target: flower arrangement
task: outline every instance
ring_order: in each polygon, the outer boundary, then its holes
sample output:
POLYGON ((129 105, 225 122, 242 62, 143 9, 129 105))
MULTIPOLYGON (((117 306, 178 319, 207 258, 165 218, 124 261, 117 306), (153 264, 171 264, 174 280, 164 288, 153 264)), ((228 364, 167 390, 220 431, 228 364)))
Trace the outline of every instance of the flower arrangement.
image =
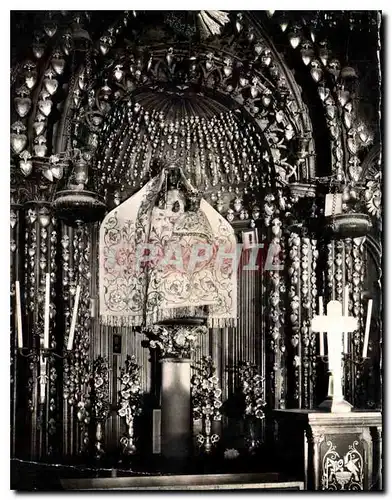
POLYGON ((228 460, 232 460, 238 458, 240 454, 238 450, 233 448, 229 448, 231 449, 226 449, 224 452, 224 458, 228 460))
POLYGON ((192 395, 193 417, 195 421, 204 418, 211 420, 221 420, 221 413, 220 409, 222 405, 221 397, 222 393, 221 389, 218 386, 219 380, 215 373, 216 370, 211 357, 203 357, 199 363, 193 367, 196 372, 191 379, 192 395))
POLYGON ((121 385, 119 393, 119 402, 118 415, 125 418, 128 426, 133 418, 140 415, 142 411, 142 390, 140 380, 140 367, 135 360, 135 356, 130 356, 128 355, 125 362, 125 367, 121 367, 121 374, 119 378, 121 385))
POLYGON ((263 386, 264 378, 257 372, 257 366, 252 364, 249 362, 244 362, 239 365, 239 377, 241 386, 241 390, 245 399, 245 417, 252 417, 258 419, 262 419, 265 417, 264 410, 266 403, 264 399, 263 386))
POLYGON ((101 422, 107 419, 110 411, 109 392, 109 369, 107 360, 99 355, 93 364, 92 393, 92 415, 96 421, 101 422))
POLYGON ((209 330, 204 326, 199 326, 191 328, 181 326, 168 328, 156 325, 143 331, 148 338, 148 347, 159 350, 162 357, 175 357, 188 358, 198 345, 197 341, 200 334, 204 334, 209 330))
POLYGON ((90 441, 89 436, 89 430, 91 407, 90 393, 85 394, 81 394, 81 398, 77 404, 77 417, 81 429, 82 437, 82 441, 80 450, 83 452, 87 450, 90 441))
POLYGON ((121 368, 121 373, 119 379, 121 384, 119 394, 119 400, 118 415, 121 417, 125 417, 127 428, 126 434, 120 438, 120 443, 123 448, 123 453, 126 455, 133 455, 136 451, 136 447, 134 437, 134 418, 142 413, 142 390, 140 380, 140 367, 135 360, 135 356, 130 356, 128 355, 125 362, 125 367, 121 368))

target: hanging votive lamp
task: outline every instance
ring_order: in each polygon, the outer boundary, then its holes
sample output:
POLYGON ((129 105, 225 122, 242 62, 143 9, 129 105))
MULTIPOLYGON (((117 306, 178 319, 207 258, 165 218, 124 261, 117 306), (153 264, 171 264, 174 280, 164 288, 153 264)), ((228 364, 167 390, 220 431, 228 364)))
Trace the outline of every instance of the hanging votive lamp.
POLYGON ((54 198, 53 204, 59 218, 63 220, 70 225, 79 225, 83 223, 92 223, 101 220, 105 214, 106 206, 102 197, 87 187, 89 183, 89 165, 85 158, 81 155, 74 163, 67 185, 65 190, 58 191, 54 198))
POLYGON ((333 196, 337 196, 341 198, 341 207, 338 211, 334 209, 338 204, 333 201, 332 206, 332 213, 325 217, 326 229, 326 235, 332 239, 337 239, 354 238, 366 236, 372 228, 371 220, 369 215, 359 211, 358 196, 357 190, 353 187, 349 188, 347 185, 343 190, 343 192, 332 195, 333 196))
POLYGON ((341 69, 339 76, 340 85, 344 90, 349 92, 353 94, 357 94, 358 90, 358 76, 355 69, 349 66, 346 66, 341 69))
POLYGON ((91 48, 92 43, 91 38, 88 32, 84 29, 80 23, 80 19, 77 17, 71 27, 71 38, 73 43, 73 47, 75 51, 86 52, 91 48))
POLYGON ((372 226, 370 218, 366 213, 343 213, 342 214, 334 215, 326 218, 327 222, 326 226, 327 232, 332 239, 341 239, 362 237, 368 234, 372 226))
POLYGON ((358 78, 357 74, 354 68, 349 66, 346 66, 341 69, 340 76, 341 79, 346 81, 349 80, 354 80, 358 78))

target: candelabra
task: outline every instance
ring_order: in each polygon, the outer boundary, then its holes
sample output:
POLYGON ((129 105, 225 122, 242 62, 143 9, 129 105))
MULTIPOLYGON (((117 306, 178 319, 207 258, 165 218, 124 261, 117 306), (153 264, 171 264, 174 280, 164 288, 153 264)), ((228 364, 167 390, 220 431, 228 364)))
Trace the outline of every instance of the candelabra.
POLYGON ((363 366, 371 357, 366 357, 358 359, 353 359, 347 354, 343 353, 340 360, 341 364, 341 368, 339 371, 331 369, 328 355, 320 356, 319 357, 323 363, 328 363, 329 365, 328 373, 329 377, 328 392, 327 398, 320 404, 319 409, 334 412, 350 412, 353 406, 345 400, 342 389, 343 379, 342 381, 344 367, 346 363, 352 363, 359 366, 363 366))
POLYGON ((46 387, 49 377, 47 374, 48 359, 53 358, 62 359, 71 358, 75 355, 72 351, 66 350, 62 352, 62 355, 56 352, 52 349, 41 347, 43 348, 35 348, 19 347, 14 350, 23 357, 31 360, 36 363, 40 362, 40 375, 36 377, 40 384, 40 404, 44 406, 46 399, 46 387))
POLYGON ((207 454, 211 453, 213 447, 220 439, 219 435, 211 433, 212 425, 211 419, 207 417, 204 420, 204 429, 205 435, 199 434, 197 437, 197 442, 200 447, 203 447, 204 452, 207 454))

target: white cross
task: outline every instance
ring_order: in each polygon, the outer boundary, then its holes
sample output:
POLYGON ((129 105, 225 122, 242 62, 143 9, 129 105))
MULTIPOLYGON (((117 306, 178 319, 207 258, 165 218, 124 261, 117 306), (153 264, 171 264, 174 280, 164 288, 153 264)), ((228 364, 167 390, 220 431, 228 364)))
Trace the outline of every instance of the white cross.
POLYGON ((314 332, 324 332, 336 334, 340 334, 344 332, 351 332, 357 329, 357 318, 342 315, 342 304, 338 301, 332 300, 327 305, 327 316, 322 315, 316 316, 312 319, 311 327, 314 332))
POLYGON ((329 369, 333 374, 334 383, 333 386, 334 398, 339 399, 343 399, 341 379, 343 374, 342 365, 342 332, 352 332, 358 328, 358 322, 357 318, 342 315, 342 304, 338 301, 332 300, 327 305, 327 316, 322 315, 316 316, 311 320, 311 328, 313 332, 327 332, 328 358, 329 369))

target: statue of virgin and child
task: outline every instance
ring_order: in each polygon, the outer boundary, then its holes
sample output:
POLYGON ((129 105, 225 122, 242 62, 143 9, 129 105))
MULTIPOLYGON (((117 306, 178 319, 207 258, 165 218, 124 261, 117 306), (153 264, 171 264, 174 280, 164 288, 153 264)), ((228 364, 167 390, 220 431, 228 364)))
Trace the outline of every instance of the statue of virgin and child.
POLYGON ((117 326, 149 326, 164 323, 203 318, 208 327, 220 327, 235 326, 237 314, 236 240, 233 228, 210 204, 206 202, 186 178, 181 167, 175 164, 170 164, 149 181, 136 193, 106 215, 100 229, 100 273, 99 280, 100 316, 103 324, 117 326))

